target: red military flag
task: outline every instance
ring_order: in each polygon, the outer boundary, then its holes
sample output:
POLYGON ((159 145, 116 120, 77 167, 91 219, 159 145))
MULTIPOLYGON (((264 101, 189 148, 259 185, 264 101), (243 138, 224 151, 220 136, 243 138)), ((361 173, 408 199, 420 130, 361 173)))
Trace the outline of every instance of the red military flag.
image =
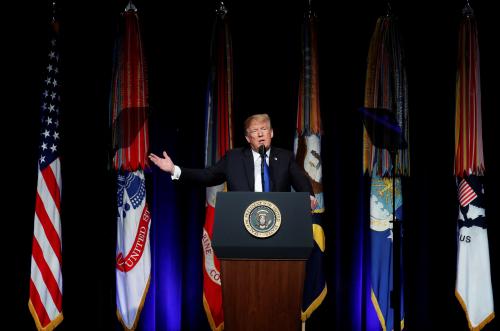
MULTIPOLYGON (((205 123, 205 166, 213 166, 233 145, 233 110, 232 49, 230 33, 227 18, 227 9, 220 3, 212 31, 211 50, 211 64, 207 89, 205 123)), ((206 188, 206 214, 202 237, 203 257, 203 302, 208 321, 212 330, 222 330, 224 326, 224 318, 222 302, 222 293, 220 273, 220 264, 211 246, 213 231, 216 197, 217 192, 225 190, 225 184, 206 188)))
POLYGON ((150 238, 150 228, 151 220, 146 199, 146 188, 144 170, 148 165, 146 158, 149 146, 147 113, 148 105, 148 89, 145 66, 145 62, 138 15, 135 7, 130 1, 122 15, 121 30, 116 42, 110 107, 113 135, 113 146, 115 150, 113 165, 117 173, 117 235, 116 258, 116 293, 117 315, 125 330, 134 330, 137 326, 149 286, 151 269, 150 238))
POLYGON ((34 228, 32 248, 29 308, 38 330, 52 330, 60 324, 63 319, 62 306, 63 293, 62 260, 61 213, 61 197, 62 185, 60 151, 60 88, 61 84, 59 67, 58 34, 58 24, 54 19, 52 24, 50 45, 45 74, 44 87, 42 94, 41 117, 40 151, 38 163, 38 175, 34 222, 34 228))

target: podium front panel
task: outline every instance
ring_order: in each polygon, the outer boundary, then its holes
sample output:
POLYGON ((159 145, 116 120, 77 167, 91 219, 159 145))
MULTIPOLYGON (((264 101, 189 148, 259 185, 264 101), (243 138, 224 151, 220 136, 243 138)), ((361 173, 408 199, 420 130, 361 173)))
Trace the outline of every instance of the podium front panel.
POLYGON ((212 247, 219 259, 290 259, 307 260, 313 246, 312 226, 309 193, 304 192, 220 192, 217 195, 212 247), (279 211, 281 223, 278 230, 270 236, 263 238, 252 235, 245 223, 245 215, 251 205, 263 201, 272 203, 279 211))

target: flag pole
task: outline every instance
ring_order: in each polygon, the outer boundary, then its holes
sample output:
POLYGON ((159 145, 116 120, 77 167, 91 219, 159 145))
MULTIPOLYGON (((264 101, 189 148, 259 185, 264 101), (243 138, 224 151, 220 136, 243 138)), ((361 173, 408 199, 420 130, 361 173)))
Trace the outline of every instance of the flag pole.
POLYGON ((129 0, 129 1, 124 11, 126 12, 130 11, 137 12, 137 8, 136 7, 131 0, 129 0))
POLYGON ((55 23, 56 19, 55 20, 56 12, 56 1, 52 1, 52 15, 51 22, 52 24, 55 23))
POLYGON ((401 331, 400 314, 400 295, 401 291, 400 289, 401 285, 400 276, 400 249, 401 243, 400 232, 400 222, 396 216, 396 210, 395 206, 396 202, 396 172, 395 165, 397 149, 393 146, 388 150, 391 157, 392 167, 392 199, 393 221, 392 219, 393 227, 393 287, 391 301, 393 305, 393 311, 394 331, 401 331))

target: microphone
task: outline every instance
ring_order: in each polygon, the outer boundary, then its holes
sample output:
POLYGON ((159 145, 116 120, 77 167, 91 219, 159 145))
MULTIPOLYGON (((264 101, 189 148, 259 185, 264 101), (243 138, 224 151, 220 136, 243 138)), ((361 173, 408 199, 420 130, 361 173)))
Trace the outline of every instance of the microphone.
POLYGON ((258 151, 262 158, 265 159, 265 154, 266 152, 265 147, 264 145, 260 145, 258 151))

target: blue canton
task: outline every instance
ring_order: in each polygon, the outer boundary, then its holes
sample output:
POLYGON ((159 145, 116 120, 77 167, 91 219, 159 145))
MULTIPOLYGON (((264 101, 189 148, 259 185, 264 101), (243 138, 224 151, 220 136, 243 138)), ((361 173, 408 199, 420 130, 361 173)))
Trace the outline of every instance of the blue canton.
POLYGON ((59 93, 60 89, 59 80, 59 54, 57 50, 57 43, 55 38, 52 39, 48 57, 48 63, 46 69, 46 77, 43 84, 43 90, 41 104, 41 139, 39 165, 41 170, 49 165, 59 157, 59 149, 60 135, 59 131, 60 115, 60 97, 59 93))

